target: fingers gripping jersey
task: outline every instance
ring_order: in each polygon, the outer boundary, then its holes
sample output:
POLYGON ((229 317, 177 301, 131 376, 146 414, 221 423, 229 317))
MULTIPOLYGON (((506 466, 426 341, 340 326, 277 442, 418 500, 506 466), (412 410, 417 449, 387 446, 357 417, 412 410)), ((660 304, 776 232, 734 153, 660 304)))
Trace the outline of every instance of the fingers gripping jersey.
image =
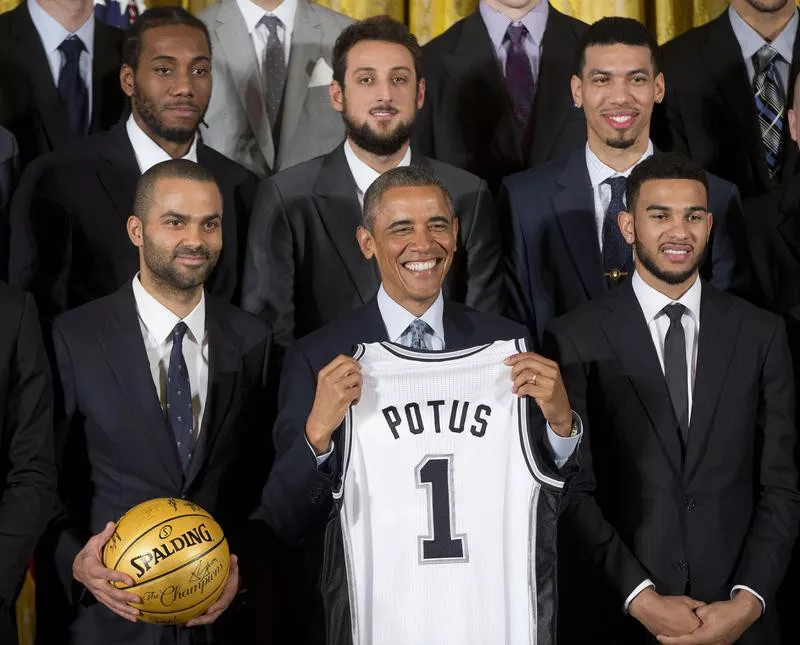
POLYGON ((554 643, 555 532, 561 480, 545 474, 536 463, 528 420, 529 399, 512 394, 511 369, 503 363, 505 358, 524 349, 524 341, 504 341, 456 352, 421 353, 384 342, 358 346, 355 356, 362 364, 363 383, 361 399, 350 409, 344 426, 342 482, 333 494, 339 503, 353 639, 355 645, 513 645, 554 643))

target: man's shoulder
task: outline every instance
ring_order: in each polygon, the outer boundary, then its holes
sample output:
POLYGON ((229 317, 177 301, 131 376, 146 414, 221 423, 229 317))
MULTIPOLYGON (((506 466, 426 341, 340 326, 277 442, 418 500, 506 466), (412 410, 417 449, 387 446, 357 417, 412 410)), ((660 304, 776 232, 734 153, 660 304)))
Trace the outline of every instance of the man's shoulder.
POLYGON ((355 23, 354 19, 342 13, 307 0, 300 0, 300 2, 305 2, 308 6, 310 11, 314 13, 325 26, 331 27, 335 30, 341 31, 350 25, 355 23))
POLYGON ((561 176, 568 165, 574 161, 574 157, 579 154, 584 154, 582 149, 569 156, 556 159, 513 174, 505 178, 504 183, 510 194, 535 192, 538 197, 556 192, 558 188, 557 181, 561 176))
POLYGON ((474 344, 530 337, 528 329, 520 323, 505 317, 484 312, 462 304, 447 300, 445 304, 444 315, 446 321, 453 321, 460 317, 466 318, 473 328, 469 341, 474 344))
POLYGON ((92 343, 96 342, 96 337, 104 328, 109 317, 113 313, 119 311, 124 307, 129 307, 131 312, 135 312, 135 303, 131 285, 129 282, 125 286, 110 294, 91 301, 73 309, 60 314, 54 319, 53 328, 58 330, 63 338, 67 341, 71 340, 81 342, 87 340, 92 343))
POLYGON ((71 181, 85 178, 96 177, 96 172, 99 167, 113 164, 103 153, 108 144, 109 138, 113 136, 111 130, 91 135, 62 148, 48 152, 36 158, 27 166, 23 175, 23 184, 32 180, 37 182, 51 180, 66 177, 71 181))
POLYGON ((691 29, 677 36, 663 45, 661 49, 662 62, 667 65, 681 63, 697 63, 696 58, 698 51, 708 40, 709 36, 724 25, 723 21, 729 21, 724 11, 719 17, 707 23, 691 29))
POLYGON ((375 307, 374 303, 369 303, 339 316, 335 320, 297 340, 288 350, 286 360, 286 365, 293 365, 300 361, 307 363, 315 372, 322 368, 339 355, 352 355, 356 345, 361 342, 373 342, 377 340, 387 340, 385 333, 382 338, 366 338, 363 333, 365 316, 375 316, 375 311, 367 308, 375 307))
POLYGON ((222 299, 206 293, 207 310, 211 316, 215 316, 220 323, 229 327, 239 336, 250 341, 261 341, 271 337, 271 326, 260 318, 241 309, 222 299))
POLYGON ((223 177, 236 183, 240 183, 248 180, 253 181, 257 181, 257 176, 242 165, 203 143, 198 143, 198 162, 217 176, 223 177))
POLYGON ((452 52, 456 45, 459 41, 466 26, 476 20, 480 20, 480 14, 476 12, 457 21, 441 34, 432 39, 422 48, 426 63, 430 60, 433 65, 441 64, 440 55, 452 52))
POLYGON ((438 178, 443 182, 450 193, 454 197, 460 194, 476 192, 484 182, 481 178, 470 172, 442 161, 431 158, 426 158, 431 169, 438 178))
POLYGON ((268 179, 278 190, 283 197, 309 197, 324 163, 332 152, 300 163, 280 171, 268 179))

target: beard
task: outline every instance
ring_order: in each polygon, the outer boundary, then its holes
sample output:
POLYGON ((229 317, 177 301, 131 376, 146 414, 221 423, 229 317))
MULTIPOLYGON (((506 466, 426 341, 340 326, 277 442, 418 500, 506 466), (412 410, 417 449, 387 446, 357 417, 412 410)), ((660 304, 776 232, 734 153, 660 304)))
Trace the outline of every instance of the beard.
POLYGON ((392 131, 385 134, 377 132, 366 122, 358 124, 348 116, 346 101, 343 101, 343 108, 342 116, 345 126, 347 136, 360 148, 372 154, 379 156, 388 156, 396 153, 410 140, 414 121, 413 116, 411 121, 399 122, 392 131))
POLYGON ((784 9, 788 2, 788 0, 745 0, 749 5, 758 11, 768 13, 772 13, 780 11, 784 9))
POLYGON ((157 136, 172 143, 179 144, 184 144, 190 142, 195 135, 200 121, 204 118, 205 110, 200 113, 197 123, 191 128, 183 128, 169 127, 164 124, 159 117, 156 105, 149 100, 140 90, 138 86, 134 86, 134 93, 132 98, 132 102, 141 118, 151 131, 157 136))
POLYGON ((181 291, 191 290, 203 285, 215 267, 220 253, 214 253, 205 246, 193 248, 182 246, 170 251, 165 250, 154 245, 147 236, 143 236, 143 257, 145 265, 157 280, 172 290, 181 291), (201 257, 209 261, 202 268, 192 269, 186 268, 182 269, 173 262, 179 256, 201 257))
POLYGON ((682 271, 667 271, 662 269, 658 266, 655 258, 639 240, 635 238, 634 245, 636 262, 640 263, 645 269, 657 279, 670 285, 676 285, 684 283, 694 275, 705 261, 708 250, 708 246, 706 245, 694 263, 688 268, 682 271))

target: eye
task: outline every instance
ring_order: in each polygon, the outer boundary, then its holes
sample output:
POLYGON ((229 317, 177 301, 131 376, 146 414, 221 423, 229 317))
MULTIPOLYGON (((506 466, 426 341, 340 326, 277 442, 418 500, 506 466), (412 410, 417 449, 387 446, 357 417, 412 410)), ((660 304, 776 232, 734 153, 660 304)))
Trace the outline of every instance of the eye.
POLYGON ((646 83, 648 79, 647 76, 640 74, 633 76, 632 81, 636 84, 642 84, 646 83))
POLYGON ((167 219, 165 223, 169 227, 177 227, 182 225, 183 223, 180 219, 176 218, 169 218, 171 219, 167 219))
POLYGON ((204 226, 208 230, 215 230, 219 228, 220 224, 218 221, 214 220, 212 221, 206 222, 204 226))
POLYGON ((168 67, 164 66, 162 66, 154 68, 154 72, 158 75, 166 75, 170 73, 171 71, 168 67))
POLYGON ((210 72, 211 71, 207 68, 203 67, 199 68, 192 69, 192 73, 196 76, 207 76, 210 72))
POLYGON ((441 222, 437 222, 430 225, 429 229, 435 232, 443 232, 449 230, 449 226, 445 223, 441 222))
POLYGON ((407 82, 407 78, 403 76, 397 76, 393 77, 392 82, 395 84, 404 84, 407 82))
POLYGON ((370 77, 363 77, 357 80, 358 83, 364 85, 368 85, 372 83, 373 79, 370 77))
POLYGON ((607 76, 595 76, 592 80, 592 82, 596 85, 604 85, 608 83, 609 79, 607 76))

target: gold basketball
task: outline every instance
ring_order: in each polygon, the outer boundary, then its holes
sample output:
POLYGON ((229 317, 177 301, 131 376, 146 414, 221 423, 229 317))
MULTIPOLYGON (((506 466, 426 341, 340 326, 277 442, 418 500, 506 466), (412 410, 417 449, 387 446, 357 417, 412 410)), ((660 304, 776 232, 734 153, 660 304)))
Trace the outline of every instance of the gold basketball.
POLYGON ((182 624, 202 613, 221 596, 227 579, 229 567, 229 553, 227 541, 219 525, 206 511, 191 502, 180 499, 160 498, 144 502, 129 510, 118 522, 114 533, 104 548, 103 561, 106 567, 125 574, 134 580, 133 586, 127 587, 120 583, 114 583, 116 587, 126 589, 140 597, 143 603, 130 605, 140 610, 139 621, 167 625, 182 624))

